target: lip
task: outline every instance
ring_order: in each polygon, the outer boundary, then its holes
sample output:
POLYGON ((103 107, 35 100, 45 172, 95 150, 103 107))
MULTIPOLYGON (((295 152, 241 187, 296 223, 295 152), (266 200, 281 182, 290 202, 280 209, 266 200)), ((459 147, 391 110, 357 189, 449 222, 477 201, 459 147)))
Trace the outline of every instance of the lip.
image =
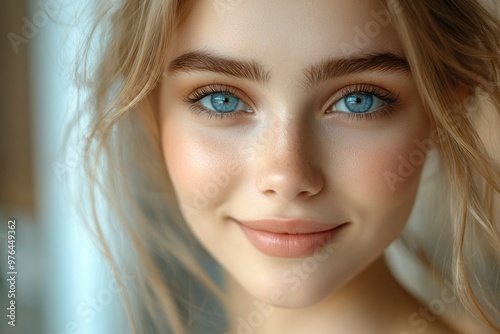
POLYGON ((235 221, 240 227, 248 239, 258 250, 267 255, 275 257, 292 258, 296 258, 305 257, 311 255, 319 248, 331 242, 346 223, 340 224, 327 224, 305 219, 263 219, 261 220, 235 221))

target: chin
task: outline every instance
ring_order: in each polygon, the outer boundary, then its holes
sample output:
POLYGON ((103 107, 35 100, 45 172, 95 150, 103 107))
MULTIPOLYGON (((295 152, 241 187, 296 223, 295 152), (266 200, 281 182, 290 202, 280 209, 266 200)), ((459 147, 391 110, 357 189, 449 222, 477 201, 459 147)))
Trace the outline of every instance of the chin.
POLYGON ((298 291, 287 293, 284 297, 280 304, 273 304, 274 307, 285 309, 299 309, 308 308, 313 306, 319 303, 324 300, 329 296, 333 294, 339 290, 329 287, 327 291, 323 292, 313 288, 309 288, 298 291))
POLYGON ((299 274, 305 274, 300 276, 291 269, 286 269, 282 274, 277 277, 273 277, 266 282, 264 281, 241 282, 245 290, 254 299, 260 302, 280 308, 287 309, 294 309, 307 308, 319 303, 339 290, 348 282, 350 277, 341 273, 326 272, 325 268, 321 268, 307 276, 305 271, 299 274))
POLYGON ((343 247, 332 249, 332 253, 324 257, 309 257, 283 262, 275 261, 264 263, 254 263, 241 271, 233 272, 233 276, 253 299, 278 308, 289 309, 296 309, 309 308, 321 303, 333 296, 337 295, 381 256, 384 249, 381 245, 355 250, 343 247), (260 272, 260 275, 255 275, 256 271, 260 272))

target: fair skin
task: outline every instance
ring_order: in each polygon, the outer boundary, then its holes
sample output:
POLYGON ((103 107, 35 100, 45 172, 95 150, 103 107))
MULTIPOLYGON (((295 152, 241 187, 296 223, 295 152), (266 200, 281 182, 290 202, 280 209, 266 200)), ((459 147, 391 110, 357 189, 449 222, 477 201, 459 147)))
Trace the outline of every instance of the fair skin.
MULTIPOLYGON (((246 319, 257 309, 266 319, 255 318, 251 333, 415 333, 423 327, 411 326, 408 319, 421 305, 395 281, 380 256, 402 230, 412 209, 419 183, 421 164, 394 184, 387 181, 387 172, 400 175, 401 161, 422 148, 415 143, 429 136, 430 125, 419 98, 398 37, 391 25, 384 26, 363 45, 348 53, 341 45, 355 45, 356 35, 371 22, 377 22, 371 12, 384 10, 376 0, 318 0, 313 2, 252 0, 239 3, 222 12, 212 1, 197 2, 176 35, 161 84, 159 105, 163 152, 181 210, 192 232, 227 272, 228 292, 235 304, 230 310, 231 333, 244 333, 239 319, 246 319), (238 222, 256 219, 303 219, 341 228, 333 237, 309 254, 300 256, 295 250, 270 254, 252 244, 238 222), (347 62, 347 71, 335 65, 324 77, 309 69, 329 61, 361 59, 366 61, 347 62), (258 65, 257 71, 228 70, 235 61, 258 65), (211 62, 200 60, 194 52, 201 52, 204 59, 219 57, 211 62), (234 62, 220 67, 220 57, 234 62)), ((425 333, 451 333, 438 321, 428 321, 425 333)))

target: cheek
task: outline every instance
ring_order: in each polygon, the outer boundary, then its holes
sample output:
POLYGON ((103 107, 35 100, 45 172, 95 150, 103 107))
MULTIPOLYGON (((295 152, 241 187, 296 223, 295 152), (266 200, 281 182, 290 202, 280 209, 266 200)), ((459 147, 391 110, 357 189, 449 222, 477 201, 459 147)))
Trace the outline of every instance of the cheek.
POLYGON ((426 153, 430 147, 429 133, 429 128, 425 118, 412 120, 389 128, 376 134, 359 134, 353 137, 351 143, 345 151, 343 158, 344 164, 341 171, 342 175, 338 179, 339 185, 355 205, 358 212, 363 212, 365 220, 370 215, 380 216, 409 214, 414 201, 419 182, 420 173, 426 158, 426 153))
POLYGON ((162 139, 163 149, 168 170, 174 186, 178 199, 183 210, 189 209, 199 211, 209 208, 223 201, 226 193, 234 181, 234 177, 239 174, 239 167, 234 161, 232 148, 222 141, 216 140, 211 140, 200 131, 200 134, 195 134, 191 131, 182 131, 182 127, 172 127, 165 125, 163 131, 162 139))
POLYGON ((364 195, 360 194, 360 198, 367 197, 372 199, 378 198, 382 201, 399 197, 405 193, 414 186, 419 176, 421 167, 425 161, 426 152, 419 149, 412 140, 416 137, 409 137, 399 136, 398 139, 385 141, 381 142, 375 141, 366 144, 364 149, 357 152, 357 165, 352 169, 354 178, 352 181, 354 188, 363 190, 364 195))

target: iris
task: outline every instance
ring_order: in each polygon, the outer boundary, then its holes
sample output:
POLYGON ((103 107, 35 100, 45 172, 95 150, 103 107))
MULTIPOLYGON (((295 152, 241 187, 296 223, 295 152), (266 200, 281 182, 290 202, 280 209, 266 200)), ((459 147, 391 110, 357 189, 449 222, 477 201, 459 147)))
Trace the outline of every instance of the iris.
POLYGON ((230 113, 235 111, 240 101, 237 97, 231 94, 223 93, 216 93, 211 95, 211 103, 215 111, 223 113, 230 113))
POLYGON ((344 103, 348 110, 354 113, 365 113, 369 111, 372 107, 374 103, 373 95, 369 94, 358 93, 349 95, 344 98, 344 103))

